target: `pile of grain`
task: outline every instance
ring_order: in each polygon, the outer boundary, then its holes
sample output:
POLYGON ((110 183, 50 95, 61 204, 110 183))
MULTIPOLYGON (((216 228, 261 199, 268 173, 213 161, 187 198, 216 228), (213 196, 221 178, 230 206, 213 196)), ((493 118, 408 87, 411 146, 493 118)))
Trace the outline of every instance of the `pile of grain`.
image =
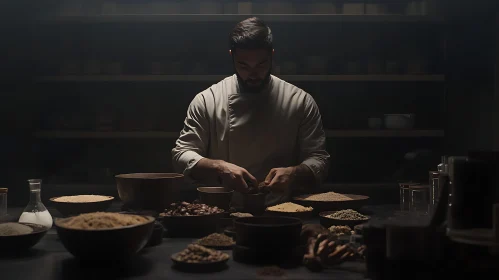
POLYGON ((333 192, 327 192, 325 193, 313 194, 305 196, 302 197, 303 200, 312 201, 344 201, 353 200, 350 197, 345 195, 333 192))
POLYGON ((227 235, 216 233, 214 233, 198 240, 197 243, 200 245, 210 247, 228 247, 234 245, 235 243, 231 237, 225 236, 227 235))
POLYGON ((64 196, 53 199, 56 202, 78 203, 98 202, 105 201, 112 199, 108 196, 94 195, 77 195, 73 196, 64 196))
POLYGON ((346 235, 350 235, 354 233, 350 227, 348 226, 331 226, 329 229, 329 231, 333 234, 337 235, 338 236, 346 235))
POLYGON ((8 222, 10 223, 1 223, 0 226, 0 236, 11 236, 28 234, 33 232, 33 230, 31 227, 21 224, 8 222))
POLYGON ((290 212, 288 213, 297 212, 306 212, 313 211, 313 208, 311 207, 305 207, 294 203, 288 202, 270 207, 267 208, 268 211, 281 212, 290 212))
POLYGON ((204 263, 217 262, 229 259, 229 255, 220 251, 213 250, 200 245, 194 244, 190 244, 186 249, 176 255, 175 259, 180 262, 195 263, 204 263))
POLYGON ((98 212, 93 213, 88 213, 73 217, 68 219, 64 221, 63 226, 68 228, 75 229, 110 229, 146 223, 149 220, 144 217, 137 215, 122 214, 118 213, 98 212))
POLYGON ((328 218, 342 220, 366 220, 370 218, 354 210, 350 209, 345 209, 347 210, 343 210, 337 211, 325 217, 327 217, 328 218))
POLYGON ((239 218, 244 217, 253 217, 253 215, 249 213, 235 212, 236 213, 231 213, 230 216, 233 217, 239 218))

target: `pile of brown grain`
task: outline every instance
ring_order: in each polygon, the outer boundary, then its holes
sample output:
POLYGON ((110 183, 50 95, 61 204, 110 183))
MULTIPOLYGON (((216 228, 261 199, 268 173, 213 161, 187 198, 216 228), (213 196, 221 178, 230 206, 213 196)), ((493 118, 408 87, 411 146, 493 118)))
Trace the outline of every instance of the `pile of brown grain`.
POLYGON ((344 201, 353 200, 349 196, 333 192, 327 192, 325 193, 313 194, 305 196, 301 196, 303 200, 312 201, 344 201))
POLYGON ((290 213, 295 212, 306 212, 313 211, 313 208, 311 207, 305 207, 294 203, 288 202, 270 207, 267 208, 268 211, 281 212, 286 212, 290 213))
POLYGON ((148 222, 147 218, 137 215, 122 214, 118 213, 100 212, 96 212, 94 213, 86 213, 68 219, 61 224, 65 227, 73 229, 111 229, 134 225, 142 224, 148 222))
POLYGON ((33 229, 30 227, 22 224, 9 222, 7 223, 1 223, 0 226, 0 236, 9 236, 20 235, 29 234, 33 232, 33 229))
POLYGON ((105 201, 112 199, 112 198, 108 196, 96 195, 77 195, 73 196, 64 196, 53 199, 56 202, 78 203, 98 202, 105 201))

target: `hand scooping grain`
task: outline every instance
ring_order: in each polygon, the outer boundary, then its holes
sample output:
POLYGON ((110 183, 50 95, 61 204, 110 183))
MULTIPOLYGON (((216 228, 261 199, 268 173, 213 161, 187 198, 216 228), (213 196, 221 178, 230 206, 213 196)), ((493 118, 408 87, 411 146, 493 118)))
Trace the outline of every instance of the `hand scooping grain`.
POLYGON ((175 256, 175 260, 180 262, 195 263, 206 263, 223 261, 229 259, 229 255, 220 251, 213 250, 200 245, 194 244, 190 244, 186 249, 179 253, 175 256))
POLYGON ((305 207, 294 203, 288 202, 270 207, 267 208, 268 211, 281 212, 286 212, 290 213, 295 212, 306 212, 313 211, 313 208, 311 207, 305 207))
POLYGON ((370 218, 354 210, 350 209, 345 209, 347 210, 343 210, 337 211, 331 214, 326 216, 328 218, 342 220, 366 220, 370 218))

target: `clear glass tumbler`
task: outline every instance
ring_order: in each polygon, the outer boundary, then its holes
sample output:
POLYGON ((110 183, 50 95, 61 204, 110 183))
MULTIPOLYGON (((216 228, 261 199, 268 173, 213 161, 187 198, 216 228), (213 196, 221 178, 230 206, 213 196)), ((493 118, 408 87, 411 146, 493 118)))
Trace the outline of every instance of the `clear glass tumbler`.
POLYGON ((428 214, 429 210, 430 202, 429 204, 430 196, 429 189, 430 189, 428 185, 417 185, 415 186, 411 186, 410 189, 411 202, 410 205, 410 211, 419 214, 428 214))
POLYGON ((0 216, 3 216, 7 214, 7 199, 8 189, 6 188, 0 188, 0 216))
POLYGON ((415 185, 415 183, 410 182, 408 183, 399 183, 400 191, 400 210, 403 211, 409 211, 410 209, 411 199, 410 190, 410 186, 415 185))

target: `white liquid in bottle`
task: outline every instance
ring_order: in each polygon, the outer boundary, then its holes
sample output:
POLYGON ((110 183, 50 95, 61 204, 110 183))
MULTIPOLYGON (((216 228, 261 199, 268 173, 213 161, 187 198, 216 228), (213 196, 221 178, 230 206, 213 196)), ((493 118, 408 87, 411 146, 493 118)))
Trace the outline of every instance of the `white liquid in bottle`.
POLYGON ((30 186, 30 200, 27 206, 24 210, 20 218, 19 217, 19 222, 23 222, 27 223, 38 224, 46 227, 51 228, 53 223, 52 216, 41 201, 41 180, 33 179, 29 180, 30 186))
POLYGON ((44 210, 46 211, 38 212, 23 212, 20 217, 19 222, 29 223, 42 225, 47 227, 50 228, 52 227, 53 221, 52 217, 48 211, 49 210, 44 210))

